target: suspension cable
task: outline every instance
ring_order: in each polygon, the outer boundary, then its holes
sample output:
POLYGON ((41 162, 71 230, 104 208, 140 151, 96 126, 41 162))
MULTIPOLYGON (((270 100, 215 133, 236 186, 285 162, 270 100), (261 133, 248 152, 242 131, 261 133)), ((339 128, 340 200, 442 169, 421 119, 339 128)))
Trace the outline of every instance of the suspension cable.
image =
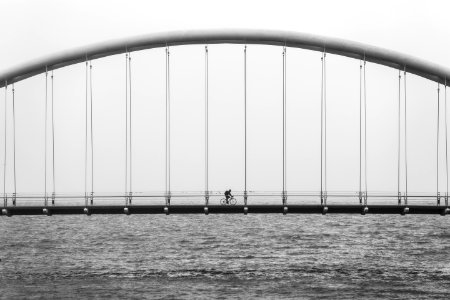
POLYGON ((5 112, 4 117, 5 115, 4 132, 4 165, 3 176, 4 174, 3 181, 3 185, 4 203, 5 201, 4 206, 8 205, 7 204, 6 201, 6 177, 7 157, 7 99, 8 85, 6 80, 5 82, 5 105, 4 103, 5 112))
POLYGON ((324 78, 323 82, 324 86, 323 85, 324 93, 323 91, 324 99, 324 179, 325 199, 325 203, 326 205, 327 191, 327 102, 326 97, 327 99, 326 90, 326 52, 324 52, 324 78))
POLYGON ((445 120, 445 133, 446 153, 446 207, 448 204, 448 180, 449 182, 448 173, 448 136, 447 117, 447 83, 445 78, 444 94, 445 110, 445 116, 444 114, 445 120))
POLYGON ((286 59, 287 57, 286 48, 284 45, 283 50, 283 188, 282 195, 283 205, 285 204, 286 198, 286 59))
POLYGON ((125 175, 125 197, 127 197, 128 191, 128 51, 125 55, 125 124, 125 175))
POLYGON ((88 205, 87 190, 87 178, 88 158, 88 85, 89 81, 88 76, 88 61, 86 56, 85 67, 85 203, 86 207, 88 205))
POLYGON ((244 50, 244 200, 246 206, 247 204, 247 45, 245 45, 244 50))
POLYGON ((401 155, 401 71, 399 68, 398 83, 398 154, 397 175, 397 179, 398 185, 397 183, 398 199, 399 204, 401 204, 401 196, 400 185, 401 165, 401 161, 400 163, 401 155))
POLYGON ((362 194, 361 196, 362 188, 362 63, 360 59, 359 78, 359 193, 360 203, 362 199, 361 200, 362 194))
POLYGON ((405 144, 404 142, 405 148, 404 150, 405 154, 405 158, 404 156, 405 164, 405 204, 407 204, 408 183, 408 179, 407 160, 407 107, 406 103, 407 99, 407 93, 406 70, 406 65, 404 68, 404 103, 405 101, 404 108, 404 122, 405 144))
POLYGON ((16 138, 15 119, 15 91, 14 84, 12 84, 12 90, 13 118, 13 155, 13 160, 14 180, 14 192, 13 205, 15 206, 16 197, 17 193, 16 182, 16 138))
POLYGON ((91 198, 91 205, 93 204, 94 184, 94 156, 93 135, 93 99, 92 78, 92 64, 90 60, 90 111, 90 121, 91 141, 91 198))
POLYGON ((47 133, 48 113, 48 70, 46 65, 45 76, 45 123, 44 128, 45 132, 44 137, 44 165, 45 163, 44 170, 44 198, 45 206, 47 206, 47 133))
POLYGON ((170 203, 170 61, 169 59, 170 53, 168 45, 166 48, 166 204, 169 205, 170 203))
POLYGON ((324 48, 321 59, 322 66, 321 83, 321 204, 326 204, 327 177, 327 135, 327 131, 326 100, 326 53, 324 48))
POLYGON ((323 88, 324 80, 324 52, 322 53, 321 62, 321 119, 320 136, 321 140, 320 145, 320 163, 321 167, 320 174, 320 190, 321 204, 323 204, 323 108, 324 92, 323 88))
POLYGON ((165 121, 165 188, 167 198, 168 196, 168 79, 168 49, 167 45, 165 51, 166 56, 165 67, 166 67, 165 80, 165 99, 166 104, 165 121))
MULTIPOLYGON (((129 163, 130 172, 129 179, 130 177, 129 190, 130 196, 131 196, 132 190, 132 93, 131 66, 131 53, 129 53, 128 60, 128 70, 129 76, 128 74, 129 84, 129 163)), ((130 197, 129 201, 131 202, 131 197, 130 197)))
POLYGON ((53 71, 52 69, 51 78, 51 101, 52 129, 52 161, 53 167, 52 165, 53 172, 52 177, 53 181, 52 200, 52 204, 54 204, 55 190, 56 190, 55 185, 55 135, 54 114, 54 78, 53 71))
POLYGON ((365 188, 365 204, 367 204, 367 153, 367 99, 366 70, 366 59, 364 54, 364 106, 364 168, 365 188))
POLYGON ((167 58, 167 62, 168 66, 167 72, 168 90, 167 92, 168 96, 168 117, 169 115, 168 122, 168 184, 169 192, 170 194, 171 186, 171 136, 171 122, 170 95, 170 52, 168 48, 167 58))
POLYGON ((206 44, 205 49, 205 191, 206 203, 208 202, 209 186, 209 130, 209 102, 209 62, 208 51, 208 47, 206 44))
POLYGON ((437 95, 437 130, 436 159, 436 187, 438 205, 440 200, 439 195, 439 143, 440 115, 440 85, 438 82, 437 95))

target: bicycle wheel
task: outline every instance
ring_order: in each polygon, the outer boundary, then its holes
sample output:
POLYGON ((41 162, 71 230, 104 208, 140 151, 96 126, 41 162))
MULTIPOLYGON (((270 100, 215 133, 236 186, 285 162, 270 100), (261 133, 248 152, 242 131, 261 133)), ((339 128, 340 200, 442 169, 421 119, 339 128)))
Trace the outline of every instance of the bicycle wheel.
POLYGON ((220 201, 221 206, 222 205, 226 205, 227 203, 226 204, 226 199, 224 198, 223 197, 220 201))
POLYGON ((235 198, 231 198, 230 201, 230 205, 236 205, 237 201, 235 198))

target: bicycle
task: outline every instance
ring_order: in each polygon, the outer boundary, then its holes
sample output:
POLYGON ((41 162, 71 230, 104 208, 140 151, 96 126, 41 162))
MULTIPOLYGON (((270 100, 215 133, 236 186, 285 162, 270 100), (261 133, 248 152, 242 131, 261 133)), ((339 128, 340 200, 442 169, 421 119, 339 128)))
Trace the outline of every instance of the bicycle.
POLYGON ((234 197, 232 197, 228 199, 228 202, 226 198, 222 198, 220 201, 220 204, 223 205, 236 205, 237 201, 234 197))

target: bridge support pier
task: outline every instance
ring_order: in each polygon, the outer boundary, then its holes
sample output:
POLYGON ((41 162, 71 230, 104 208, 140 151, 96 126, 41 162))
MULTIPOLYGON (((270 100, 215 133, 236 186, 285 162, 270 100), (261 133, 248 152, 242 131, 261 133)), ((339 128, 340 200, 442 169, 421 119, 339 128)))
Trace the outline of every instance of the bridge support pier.
POLYGON ((83 211, 85 215, 90 216, 91 214, 91 210, 90 212, 89 208, 85 207, 83 211))
POLYGON ((443 209, 441 213, 441 216, 444 216, 450 213, 450 208, 446 207, 448 208, 443 209))
POLYGON ((364 215, 369 212, 369 208, 366 206, 362 209, 361 214, 362 215, 364 215))
POLYGON ((402 210, 401 215, 403 216, 409 213, 409 207, 407 207, 405 206, 402 210))

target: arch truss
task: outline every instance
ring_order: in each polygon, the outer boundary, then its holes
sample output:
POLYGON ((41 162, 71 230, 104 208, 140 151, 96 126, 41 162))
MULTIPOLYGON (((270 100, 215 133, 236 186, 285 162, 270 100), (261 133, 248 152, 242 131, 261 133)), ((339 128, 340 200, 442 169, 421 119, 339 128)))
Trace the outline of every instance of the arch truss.
POLYGON ((2 214, 9 216, 16 214, 59 214, 82 213, 89 215, 93 213, 206 213, 338 213, 437 213, 443 215, 450 213, 448 202, 448 168, 446 91, 450 70, 432 63, 393 51, 349 41, 293 32, 252 30, 206 30, 202 31, 181 31, 160 33, 108 42, 69 51, 31 62, 0 73, 0 88, 4 88, 5 137, 3 199, 2 214), (244 72, 244 190, 234 195, 243 201, 237 205, 227 198, 221 204, 211 200, 220 197, 218 193, 210 190, 209 183, 209 44, 243 44, 244 72), (279 193, 260 193, 247 191, 247 46, 252 44, 280 46, 282 59, 282 185, 279 193), (203 193, 172 192, 171 179, 171 122, 170 47, 191 44, 205 44, 204 53, 205 157, 205 184, 203 193), (287 64, 289 48, 298 48, 321 52, 320 189, 320 193, 295 193, 287 191, 287 119, 286 93, 287 87, 287 64), (132 51, 165 47, 165 192, 159 194, 145 195, 133 193, 132 126, 132 51), (359 190, 354 193, 334 193, 327 190, 327 54, 334 54, 359 60, 359 190), (124 193, 120 195, 99 195, 94 192, 94 140, 93 129, 95 122, 93 111, 93 60, 117 54, 125 54, 125 135, 125 166, 124 193), (396 194, 369 194, 367 183, 367 104, 366 66, 368 62, 383 65, 398 70, 398 164, 397 168, 398 182, 396 194), (85 63, 85 190, 83 195, 68 196, 58 195, 55 186, 55 128, 53 111, 54 97, 54 70, 78 63, 85 63), (408 185, 407 134, 406 110, 407 98, 407 74, 414 74, 437 83, 437 104, 436 194, 416 196, 431 201, 432 205, 414 205, 409 203, 408 185), (43 196, 18 195, 16 181, 15 83, 38 74, 45 74, 45 191, 43 196), (446 180, 445 193, 439 185, 439 153, 441 122, 442 108, 445 112, 445 160, 446 180), (317 204, 289 204, 288 199, 293 196, 319 199, 317 204), (132 200, 141 198, 164 198, 164 204, 135 205, 132 200), (281 199, 277 204, 251 205, 251 198, 268 197, 281 199), (354 198, 357 202, 344 205, 331 205, 326 201, 330 197, 354 198), (7 161, 6 135, 12 131, 14 150, 12 161, 7 161), (203 203, 192 205, 175 204, 178 198, 202 198, 203 203), (395 199, 395 203, 380 205, 370 204, 370 199, 395 199), (14 191, 6 191, 6 177, 12 176, 14 191), (99 204, 94 201, 103 199, 123 201, 109 205, 99 204), (83 204, 68 206, 67 200, 83 199, 83 204), (6 164, 13 164, 13 174, 7 174, 6 164), (34 199, 35 205, 18 205, 34 199), (12 116, 7 115, 9 102, 12 106, 12 116), (12 128, 7 127, 7 118, 12 118, 12 128), (52 167, 47 169, 48 156, 52 167), (405 179, 402 185, 400 180, 402 173, 405 179), (404 106, 403 121, 400 108, 404 106), (11 89, 12 99, 7 98, 11 89), (46 148, 49 140, 52 147, 46 148), (442 93, 444 102, 442 106, 442 93))

